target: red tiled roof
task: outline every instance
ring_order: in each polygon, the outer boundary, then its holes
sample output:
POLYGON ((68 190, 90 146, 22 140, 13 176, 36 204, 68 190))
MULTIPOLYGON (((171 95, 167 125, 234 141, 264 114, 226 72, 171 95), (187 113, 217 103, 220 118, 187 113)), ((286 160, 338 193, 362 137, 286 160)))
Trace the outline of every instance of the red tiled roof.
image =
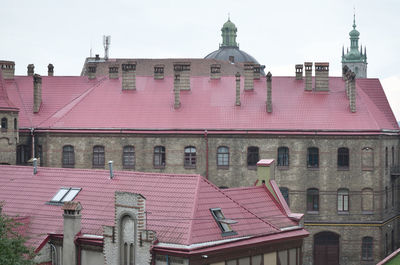
POLYGON ((12 166, 0 165, 0 200, 5 202, 3 210, 7 215, 29 218, 29 226, 25 233, 30 237, 29 244, 36 247, 40 245, 49 233, 61 234, 63 230, 62 211, 60 206, 46 204, 57 192, 62 187, 77 187, 82 189, 74 200, 82 203, 82 234, 102 235, 102 225, 114 225, 114 191, 123 191, 142 194, 146 199, 147 223, 147 229, 156 231, 159 241, 165 243, 188 245, 245 236, 265 235, 269 234, 280 233, 279 224, 294 224, 277 209, 276 203, 270 202, 267 194, 264 190, 256 189, 251 193, 252 199, 258 203, 261 213, 253 214, 259 208, 247 208, 246 204, 237 201, 226 192, 219 189, 200 175, 188 175, 115 171, 115 177, 110 179, 108 170, 95 170, 51 168, 38 168, 38 173, 34 176, 32 167, 12 166), (238 235, 234 236, 222 237, 220 229, 211 214, 209 208, 221 208, 226 218, 236 220, 238 224, 232 224, 232 228, 238 235), (275 215, 270 218, 268 211, 272 211, 275 215))
POLYGON ((4 80, 3 78, 3 74, 1 68, 0 69, 0 110, 11 111, 18 111, 18 108, 9 100, 8 96, 7 91, 5 88, 4 80))
POLYGON ((383 130, 398 130, 399 128, 378 79, 356 79, 356 113, 351 112, 345 90, 345 84, 341 77, 329 77, 330 92, 304 92, 304 80, 297 80, 293 77, 272 77, 272 113, 266 113, 266 86, 264 78, 254 81, 254 92, 243 92, 243 77, 241 81, 241 106, 235 106, 235 76, 224 76, 219 80, 211 80, 206 76, 191 76, 191 91, 181 91, 181 107, 174 110, 173 78, 167 75, 164 80, 155 80, 150 76, 142 76, 136 75, 136 91, 121 91, 121 79, 111 80, 105 77, 90 81, 85 77, 43 77, 42 105, 39 114, 32 114, 33 96, 33 82, 31 77, 21 76, 15 77, 15 81, 7 80, 5 84, 10 100, 23 111, 20 112, 20 126, 27 128, 32 126, 43 129, 56 130, 119 130, 123 129, 156 131, 163 130, 245 130, 270 131, 295 131, 300 133, 309 131, 334 132, 379 132, 383 130))

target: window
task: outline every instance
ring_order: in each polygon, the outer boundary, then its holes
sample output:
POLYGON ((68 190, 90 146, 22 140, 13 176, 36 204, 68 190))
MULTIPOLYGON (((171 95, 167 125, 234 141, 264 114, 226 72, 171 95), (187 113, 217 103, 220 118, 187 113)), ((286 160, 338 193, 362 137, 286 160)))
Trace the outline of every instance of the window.
POLYGON ((220 168, 228 168, 229 166, 229 148, 225 146, 219 146, 217 150, 217 167, 220 168))
POLYGON ((371 237, 363 237, 362 240, 362 260, 373 260, 373 238, 371 237))
POLYGON ((310 168, 318 168, 319 166, 319 152, 318 148, 314 147, 311 147, 307 149, 307 167, 310 168))
POLYGON ((395 162, 395 155, 394 146, 392 146, 391 151, 391 165, 394 166, 395 162))
POLYGON ((61 188, 53 197, 50 201, 50 203, 62 203, 68 201, 72 201, 77 195, 81 190, 81 188, 61 188))
POLYGON ((17 120, 18 119, 14 118, 14 130, 17 130, 18 128, 17 120))
POLYGON ((338 149, 337 163, 338 169, 348 169, 349 167, 349 149, 344 147, 338 149))
POLYGON ((120 227, 120 253, 122 261, 124 261, 120 263, 126 265, 131 265, 135 264, 135 247, 136 229, 137 229, 135 220, 130 215, 126 215, 121 218, 120 227))
POLYGON ((348 212, 349 210, 349 193, 348 189, 339 189, 338 192, 337 197, 338 195, 337 204, 338 202, 337 210, 340 212, 348 212))
POLYGON ((369 188, 366 188, 362 190, 362 211, 365 213, 372 213, 373 209, 373 190, 369 188))
POLYGON ((102 146, 94 146, 93 151, 93 167, 104 167, 105 163, 105 156, 104 147, 102 146))
POLYGON ((132 146, 125 146, 123 149, 123 168, 134 168, 135 166, 135 156, 134 147, 132 146))
POLYGON ((289 189, 285 187, 281 187, 279 188, 281 193, 285 200, 288 206, 289 204, 289 189))
POLYGON ((288 147, 279 147, 278 149, 278 153, 277 166, 280 167, 288 167, 289 165, 289 151, 288 147))
POLYGON ((187 146, 189 147, 185 147, 184 152, 184 167, 187 168, 195 168, 196 166, 196 148, 192 146, 187 146))
POLYGON ((21 165, 25 165, 31 157, 31 149, 29 145, 18 145, 17 148, 17 155, 16 160, 17 164, 21 165))
POLYGON ((237 221, 226 219, 225 218, 222 212, 221 208, 211 208, 210 211, 215 220, 219 227, 222 231, 222 236, 234 235, 238 234, 232 230, 231 225, 237 223, 237 221))
POLYGON ((362 170, 373 170, 374 168, 374 151, 373 149, 369 147, 366 147, 362 149, 362 155, 361 162, 362 170))
POLYGON ((5 118, 5 117, 1 119, 1 129, 2 131, 6 131, 8 127, 8 123, 7 118, 5 118))
POLYGON ((252 147, 248 147, 247 154, 247 163, 248 167, 253 167, 255 168, 259 159, 259 149, 258 147, 250 146, 252 147))
POLYGON ((388 168, 388 147, 385 147, 385 168, 388 168))
POLYGON ((63 147, 62 158, 62 166, 65 167, 74 167, 75 162, 74 157, 74 147, 70 145, 67 145, 63 147))
POLYGON ((314 211, 319 211, 319 190, 314 188, 313 188, 307 190, 307 211, 316 212, 314 211))
POLYGON ((154 149, 154 167, 157 168, 164 168, 166 164, 165 149, 165 147, 163 146, 156 146, 154 149))

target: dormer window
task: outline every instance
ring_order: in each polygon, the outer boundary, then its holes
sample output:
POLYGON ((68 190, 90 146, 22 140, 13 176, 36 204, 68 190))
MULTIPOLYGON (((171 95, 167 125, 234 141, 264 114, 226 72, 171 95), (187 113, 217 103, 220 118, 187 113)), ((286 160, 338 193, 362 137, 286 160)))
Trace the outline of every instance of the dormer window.
POLYGON ((238 222, 237 221, 229 219, 226 219, 223 214, 221 208, 211 208, 210 210, 216 222, 222 231, 222 236, 229 236, 238 234, 236 232, 232 230, 231 225, 231 224, 235 224, 238 222))
POLYGON ((64 188, 60 188, 60 189, 53 197, 50 201, 49 203, 54 204, 61 204, 67 201, 72 201, 77 195, 81 190, 81 188, 70 188, 62 187, 64 188))

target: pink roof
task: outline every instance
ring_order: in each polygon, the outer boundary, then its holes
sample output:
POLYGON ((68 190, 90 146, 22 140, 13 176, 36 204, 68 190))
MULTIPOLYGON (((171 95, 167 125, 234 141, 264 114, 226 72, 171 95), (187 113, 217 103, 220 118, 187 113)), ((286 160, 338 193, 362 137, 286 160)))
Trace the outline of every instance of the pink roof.
POLYGON ((5 87, 12 102, 21 109, 20 116, 20 126, 27 128, 32 126, 46 130, 143 130, 153 131, 168 130, 247 130, 257 130, 262 132, 287 131, 306 132, 312 130, 324 132, 379 132, 399 129, 381 85, 378 79, 356 79, 356 100, 357 112, 351 113, 345 90, 345 84, 341 77, 329 77, 330 92, 304 92, 304 80, 297 80, 293 77, 272 77, 272 113, 266 113, 266 79, 254 80, 254 92, 243 92, 244 77, 241 81, 241 106, 235 106, 235 76, 224 76, 219 80, 211 80, 206 76, 191 76, 191 91, 181 91, 181 107, 174 110, 173 78, 167 75, 164 80, 155 80, 150 76, 142 76, 136 75, 136 91, 121 91, 121 79, 110 79, 106 77, 90 80, 85 77, 43 77, 42 84, 43 101, 39 114, 32 114, 33 90, 32 77, 18 76, 13 80, 5 80, 5 87))
POLYGON ((29 221, 28 227, 24 233, 30 237, 29 243, 37 248, 49 233, 61 234, 63 227, 61 206, 46 204, 57 192, 62 187, 74 187, 82 189, 74 200, 82 203, 82 233, 87 234, 102 235, 102 225, 114 225, 114 191, 123 191, 142 194, 146 198, 147 224, 147 229, 156 231, 159 242, 186 245, 221 240, 230 238, 281 233, 279 228, 284 224, 295 224, 277 208, 276 202, 272 202, 269 193, 263 189, 256 189, 250 194, 253 201, 257 202, 260 208, 252 208, 230 196, 231 193, 221 190, 200 175, 187 175, 156 173, 147 173, 123 171, 115 171, 115 177, 110 179, 108 170, 95 170, 52 168, 38 168, 38 173, 34 176, 32 167, 0 165, 0 201, 5 201, 3 212, 11 216, 18 216, 29 221), (223 237, 220 229, 210 213, 210 208, 221 208, 226 218, 239 221, 231 227, 238 235, 223 237), (258 210, 262 212, 256 214, 258 210))
POLYGON ((5 86, 2 71, 0 67, 0 110, 13 111, 18 111, 18 107, 17 109, 14 104, 9 100, 8 96, 7 91, 5 88, 5 86))

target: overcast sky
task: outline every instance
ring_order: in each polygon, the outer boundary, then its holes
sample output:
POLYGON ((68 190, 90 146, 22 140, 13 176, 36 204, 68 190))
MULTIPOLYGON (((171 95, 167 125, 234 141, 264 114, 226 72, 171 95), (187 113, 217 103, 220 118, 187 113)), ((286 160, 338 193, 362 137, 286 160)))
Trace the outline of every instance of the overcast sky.
POLYGON ((396 116, 400 121, 400 35, 397 31, 400 27, 400 1, 396 0, 346 0, 257 1, 247 0, 203 0, 199 1, 181 0, 140 1, 132 0, 96 1, 66 0, 0 0, 2 25, 0 27, 0 59, 16 61, 16 74, 25 75, 27 64, 34 63, 36 73, 47 75, 47 64, 52 63, 55 67, 55 75, 79 75, 85 59, 90 53, 104 55, 102 35, 111 35, 110 58, 200 58, 217 49, 222 40, 220 29, 230 13, 231 20, 238 27, 237 38, 240 48, 254 57, 274 75, 294 75, 294 65, 306 61, 330 63, 330 75, 338 76, 341 72, 341 51, 350 45, 348 32, 352 29, 353 11, 355 7, 357 29, 360 33, 360 44, 367 47, 368 65, 368 77, 376 77, 380 79, 396 116))

